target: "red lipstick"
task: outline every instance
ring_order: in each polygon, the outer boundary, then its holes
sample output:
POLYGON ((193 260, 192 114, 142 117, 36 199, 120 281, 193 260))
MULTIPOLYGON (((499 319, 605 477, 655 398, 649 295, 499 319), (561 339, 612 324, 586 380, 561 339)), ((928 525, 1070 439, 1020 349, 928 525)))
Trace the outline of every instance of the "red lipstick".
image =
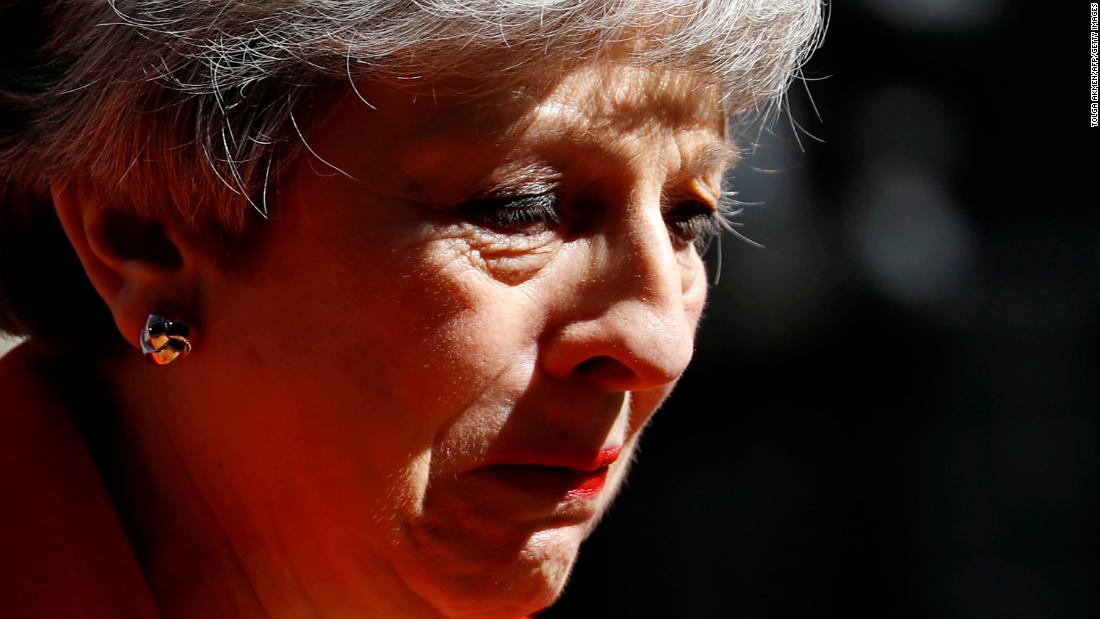
POLYGON ((598 494, 602 489, 606 481, 608 468, 605 466, 592 471, 587 475, 579 478, 575 486, 567 490, 565 494, 570 497, 583 497, 598 494))
POLYGON ((536 456, 517 458, 510 462, 490 465, 481 469, 481 474, 493 481, 519 493, 564 498, 577 499, 596 496, 604 487, 610 465, 617 460, 621 452, 620 446, 601 450, 593 455, 583 457, 563 458, 559 456, 540 457, 536 456))
POLYGON ((598 494, 605 484, 609 466, 618 459, 621 451, 619 447, 601 449, 594 460, 592 468, 584 472, 589 474, 579 481, 577 485, 568 491, 566 495, 572 497, 580 497, 598 494))
POLYGON ((596 458, 596 467, 604 467, 608 466, 617 460, 621 452, 621 447, 613 447, 609 448, 606 448, 599 451, 596 458))

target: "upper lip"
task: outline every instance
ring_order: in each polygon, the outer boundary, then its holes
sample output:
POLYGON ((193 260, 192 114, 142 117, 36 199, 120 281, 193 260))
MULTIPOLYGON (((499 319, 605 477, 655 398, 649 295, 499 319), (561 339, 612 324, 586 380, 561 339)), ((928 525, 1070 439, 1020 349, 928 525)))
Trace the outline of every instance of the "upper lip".
POLYGON ((621 452, 621 446, 611 446, 602 448, 597 451, 585 450, 518 450, 500 454, 490 459, 484 466, 525 466, 563 468, 586 472, 595 471, 608 466, 617 460, 621 452))

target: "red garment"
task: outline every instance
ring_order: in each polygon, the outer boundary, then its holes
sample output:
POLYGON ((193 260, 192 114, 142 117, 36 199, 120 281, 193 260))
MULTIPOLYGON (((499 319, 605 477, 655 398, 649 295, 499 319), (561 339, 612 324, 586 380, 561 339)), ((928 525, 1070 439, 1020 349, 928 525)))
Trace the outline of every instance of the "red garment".
POLYGON ((0 360, 0 618, 153 618, 158 616, 133 552, 93 462, 62 402, 38 373, 30 347, 25 343, 0 360))

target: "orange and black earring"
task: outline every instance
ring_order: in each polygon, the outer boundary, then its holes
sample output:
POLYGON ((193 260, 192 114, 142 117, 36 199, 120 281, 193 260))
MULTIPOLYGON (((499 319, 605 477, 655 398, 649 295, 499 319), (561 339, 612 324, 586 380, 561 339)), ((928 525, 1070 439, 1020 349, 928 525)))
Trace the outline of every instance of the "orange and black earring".
POLYGON ((190 353, 191 349, 190 336, 190 326, 181 321, 168 319, 151 313, 148 317, 140 337, 142 352, 149 361, 157 365, 166 365, 190 353))

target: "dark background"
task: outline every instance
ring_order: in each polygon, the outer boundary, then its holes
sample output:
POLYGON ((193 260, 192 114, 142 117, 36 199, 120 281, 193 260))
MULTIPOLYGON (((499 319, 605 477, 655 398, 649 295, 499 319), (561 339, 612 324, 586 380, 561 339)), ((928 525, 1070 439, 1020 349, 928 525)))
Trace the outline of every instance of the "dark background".
POLYGON ((766 132, 745 131, 745 142, 759 144, 731 183, 747 206, 740 231, 768 247, 762 250, 730 237, 722 242, 722 273, 699 336, 696 360, 645 436, 634 472, 610 514, 586 544, 565 596, 542 617, 1100 617, 1100 560, 1093 532, 1100 523, 1100 219, 1097 213, 1099 129, 1089 129, 1089 2, 995 0, 851 0, 831 6, 828 35, 804 72, 809 83, 793 85, 788 108, 801 131, 785 115, 766 132))

